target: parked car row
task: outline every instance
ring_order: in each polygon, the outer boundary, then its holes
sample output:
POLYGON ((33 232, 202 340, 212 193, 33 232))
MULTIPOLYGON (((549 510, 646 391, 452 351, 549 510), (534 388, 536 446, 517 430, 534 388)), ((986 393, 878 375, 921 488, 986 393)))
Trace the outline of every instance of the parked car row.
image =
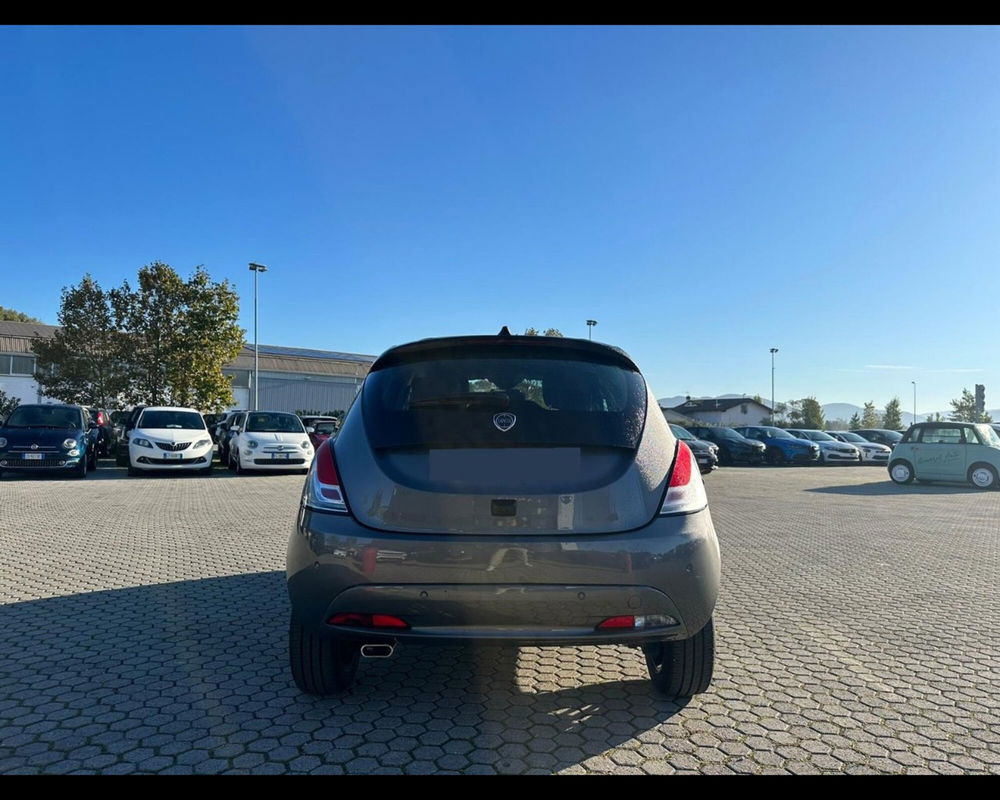
POLYGON ((903 436, 895 431, 882 430, 854 431, 825 431, 809 429, 786 429, 773 426, 743 426, 735 428, 703 425, 682 426, 671 423, 671 428, 677 438, 683 439, 691 448, 703 473, 711 472, 717 465, 754 464, 768 463, 773 465, 794 464, 888 464, 894 443, 903 436))

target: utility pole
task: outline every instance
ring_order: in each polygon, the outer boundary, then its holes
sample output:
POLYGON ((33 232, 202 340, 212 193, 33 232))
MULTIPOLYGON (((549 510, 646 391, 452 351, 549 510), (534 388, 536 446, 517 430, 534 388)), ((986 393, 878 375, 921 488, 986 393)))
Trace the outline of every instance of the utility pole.
POLYGON ((916 424, 917 420, 917 411, 916 388, 916 381, 910 381, 913 385, 913 423, 911 424, 916 424))
POLYGON ((254 376, 253 411, 259 410, 259 363, 258 340, 258 277, 259 273, 266 272, 268 268, 261 264, 250 262, 249 269, 254 272, 254 376))
POLYGON ((592 319, 587 319, 586 323, 588 327, 588 340, 592 340, 592 331, 593 327, 597 324, 597 321, 592 319))
POLYGON ((771 397, 772 401, 771 410, 771 425, 774 426, 775 400, 775 362, 774 358, 775 354, 779 352, 778 348, 772 347, 770 350, 771 357, 772 387, 771 397))

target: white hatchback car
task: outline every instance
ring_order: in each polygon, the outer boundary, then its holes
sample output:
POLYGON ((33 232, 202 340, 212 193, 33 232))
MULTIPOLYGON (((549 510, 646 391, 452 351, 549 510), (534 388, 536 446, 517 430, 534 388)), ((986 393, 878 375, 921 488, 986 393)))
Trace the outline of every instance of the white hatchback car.
POLYGON ((233 435, 229 443, 229 467, 239 472, 250 470, 283 470, 296 469, 307 472, 312 463, 314 451, 305 427, 299 417, 292 413, 269 411, 246 412, 244 427, 231 427, 233 435))
POLYGON ((191 408, 150 406, 142 411, 133 430, 129 432, 128 449, 128 474, 132 476, 155 471, 197 470, 201 474, 211 474, 214 451, 212 440, 201 413, 191 408))

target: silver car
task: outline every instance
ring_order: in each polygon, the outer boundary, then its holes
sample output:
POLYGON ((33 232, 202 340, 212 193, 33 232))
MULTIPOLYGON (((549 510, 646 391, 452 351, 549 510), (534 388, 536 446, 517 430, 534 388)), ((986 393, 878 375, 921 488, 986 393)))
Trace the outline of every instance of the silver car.
POLYGON ((669 697, 685 697, 707 690, 714 662, 713 612, 720 582, 720 554, 702 479, 689 447, 675 438, 636 366, 622 350, 585 340, 510 335, 505 328, 499 335, 430 339, 392 348, 375 361, 335 440, 320 444, 309 472, 287 554, 287 584, 291 602, 289 653, 292 676, 300 689, 313 695, 341 692, 353 682, 360 658, 389 657, 397 644, 624 645, 642 647, 654 686, 669 697))

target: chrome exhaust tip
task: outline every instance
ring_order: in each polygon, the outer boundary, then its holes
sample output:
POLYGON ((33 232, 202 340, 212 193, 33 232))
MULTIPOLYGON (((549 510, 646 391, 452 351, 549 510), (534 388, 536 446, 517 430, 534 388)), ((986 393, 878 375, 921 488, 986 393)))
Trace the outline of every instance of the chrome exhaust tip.
POLYGON ((362 657, 367 658, 387 658, 391 657, 394 651, 394 644, 366 644, 361 647, 360 652, 362 657))

